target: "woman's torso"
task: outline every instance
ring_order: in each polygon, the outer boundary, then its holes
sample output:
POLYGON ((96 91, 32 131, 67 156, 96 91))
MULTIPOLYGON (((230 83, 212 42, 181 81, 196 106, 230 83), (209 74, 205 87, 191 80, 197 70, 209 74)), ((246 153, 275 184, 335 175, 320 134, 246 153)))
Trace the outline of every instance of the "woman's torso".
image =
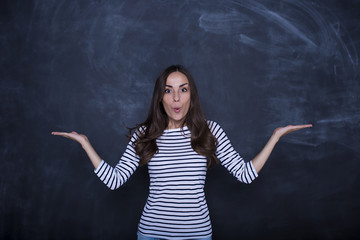
POLYGON ((190 132, 186 126, 182 129, 175 129, 165 130, 162 136, 157 139, 158 152, 153 157, 148 164, 150 183, 149 196, 143 211, 139 225, 139 231, 144 235, 163 238, 180 239, 184 239, 203 238, 211 236, 211 225, 204 192, 204 187, 207 167, 207 161, 205 156, 201 156, 192 149, 191 144, 190 132))

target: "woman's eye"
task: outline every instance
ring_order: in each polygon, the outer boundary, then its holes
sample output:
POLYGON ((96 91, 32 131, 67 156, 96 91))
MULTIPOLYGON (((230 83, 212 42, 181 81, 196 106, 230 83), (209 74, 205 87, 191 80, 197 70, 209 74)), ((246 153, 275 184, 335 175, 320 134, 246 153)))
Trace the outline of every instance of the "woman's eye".
POLYGON ((187 88, 184 88, 180 91, 184 92, 187 92, 187 88))
POLYGON ((170 93, 171 92, 170 89, 165 89, 165 93, 170 93))

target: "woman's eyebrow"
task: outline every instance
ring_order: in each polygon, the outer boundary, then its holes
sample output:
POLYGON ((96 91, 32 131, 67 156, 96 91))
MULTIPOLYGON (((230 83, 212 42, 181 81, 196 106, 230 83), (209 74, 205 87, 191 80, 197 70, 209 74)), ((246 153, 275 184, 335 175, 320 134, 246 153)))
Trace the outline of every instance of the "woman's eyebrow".
MULTIPOLYGON (((184 87, 182 86, 188 85, 188 83, 184 83, 180 85, 178 86, 180 87, 184 87)), ((173 86, 171 85, 165 85, 166 87, 173 88, 173 86)))

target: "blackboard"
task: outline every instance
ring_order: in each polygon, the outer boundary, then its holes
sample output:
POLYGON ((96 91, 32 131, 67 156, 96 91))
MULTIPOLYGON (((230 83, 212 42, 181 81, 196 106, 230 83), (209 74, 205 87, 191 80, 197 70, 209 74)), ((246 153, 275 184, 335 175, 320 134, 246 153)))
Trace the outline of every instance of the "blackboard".
POLYGON ((93 168, 86 155, 77 143, 50 135, 51 131, 76 131, 86 134, 102 158, 114 166, 125 149, 127 129, 144 120, 147 114, 155 79, 164 68, 172 64, 183 64, 190 70, 196 80, 203 109, 207 118, 219 122, 238 151, 248 162, 260 151, 275 128, 289 124, 312 123, 314 127, 282 138, 256 181, 249 185, 240 184, 221 165, 209 171, 205 188, 215 239, 357 239, 360 233, 359 155, 360 135, 359 19, 360 5, 359 0, 299 1, 294 0, 178 1, 49 1, 39 0, 34 1, 2 1, 0 9, 1 34, 0 74, 0 132, 0 239, 136 239, 137 225, 147 196, 149 183, 146 167, 139 168, 126 184, 117 191, 111 191, 93 174, 93 168))

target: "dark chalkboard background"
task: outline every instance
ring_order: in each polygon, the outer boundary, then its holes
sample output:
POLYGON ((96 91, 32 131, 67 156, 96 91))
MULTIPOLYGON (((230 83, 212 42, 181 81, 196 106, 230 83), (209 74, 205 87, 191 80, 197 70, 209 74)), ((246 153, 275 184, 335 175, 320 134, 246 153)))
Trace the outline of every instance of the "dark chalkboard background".
POLYGON ((359 156, 360 136, 360 80, 359 76, 360 0, 286 1, 245 0, 227 1, 99 1, 69 1, 57 0, 19 1, 1 1, 0 102, 0 239, 135 239, 137 226, 147 195, 149 182, 146 167, 139 168, 126 184, 118 191, 111 191, 94 175, 92 166, 80 146, 70 140, 50 135, 51 131, 77 131, 87 135, 100 155, 114 166, 122 154, 126 145, 126 126, 132 126, 145 119, 156 76, 168 65, 179 63, 189 68, 197 82, 203 107, 208 119, 215 120, 224 128, 235 147, 246 160, 251 160, 264 145, 275 127, 290 124, 313 123, 313 128, 286 136, 279 143, 256 181, 249 185, 238 183, 221 165, 209 171, 207 176, 206 193, 212 221, 214 239, 330 239, 359 238, 360 230, 359 156))

